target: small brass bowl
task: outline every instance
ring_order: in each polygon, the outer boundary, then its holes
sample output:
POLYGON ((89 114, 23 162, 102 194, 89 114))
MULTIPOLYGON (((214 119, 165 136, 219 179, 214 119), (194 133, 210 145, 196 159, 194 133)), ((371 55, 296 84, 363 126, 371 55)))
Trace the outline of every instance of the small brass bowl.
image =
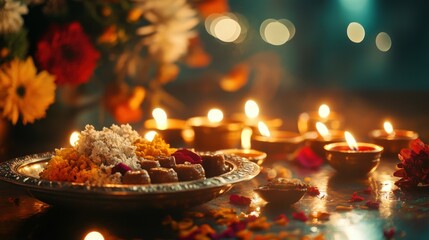
POLYGON ((383 147, 375 144, 367 143, 358 143, 358 150, 351 150, 346 142, 339 142, 325 145, 324 148, 326 152, 326 158, 331 167, 335 169, 339 174, 346 176, 364 176, 370 173, 375 170, 378 166, 380 162, 381 153, 383 152, 383 147))
POLYGON ((304 196, 307 191, 307 186, 299 181, 281 178, 273 180, 276 182, 271 182, 265 185, 260 186, 254 190, 259 196, 267 202, 273 205, 287 205, 285 206, 291 205, 297 202, 304 196))

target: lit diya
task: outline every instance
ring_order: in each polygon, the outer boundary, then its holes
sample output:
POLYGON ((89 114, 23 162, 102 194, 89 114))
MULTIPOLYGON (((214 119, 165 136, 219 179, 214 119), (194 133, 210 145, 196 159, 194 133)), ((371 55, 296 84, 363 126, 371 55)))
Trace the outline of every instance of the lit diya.
POLYGON ((237 148, 240 144, 241 132, 243 128, 243 123, 238 121, 231 120, 227 120, 223 119, 223 112, 218 109, 211 109, 208 113, 206 118, 205 116, 195 117, 188 119, 187 123, 194 132, 193 137, 193 147, 198 151, 215 151, 221 149, 237 148))
POLYGON ((326 125, 321 122, 316 122, 316 126, 317 132, 313 131, 309 132, 305 134, 307 141, 307 143, 311 150, 318 155, 322 157, 325 157, 325 153, 324 146, 327 144, 337 142, 344 142, 345 140, 344 135, 344 131, 336 130, 331 130, 326 127, 326 125))
POLYGON ((264 122, 260 121, 258 124, 258 129, 260 134, 252 135, 251 144, 253 148, 267 153, 268 157, 272 159, 281 159, 290 160, 294 159, 299 148, 303 146, 305 138, 301 134, 293 132, 276 130, 271 132, 264 122))
POLYGON ((242 131, 241 136, 241 144, 242 148, 224 149, 217 151, 217 153, 235 155, 246 158, 251 161, 261 166, 268 155, 264 152, 259 151, 254 149, 251 149, 251 143, 252 129, 248 127, 244 127, 242 131))
POLYGON ((174 145, 179 145, 183 142, 182 136, 182 132, 186 124, 186 121, 178 119, 168 118, 166 112, 161 108, 155 108, 152 112, 153 119, 149 119, 144 122, 144 128, 147 130, 152 130, 157 132, 164 139, 168 142, 174 145))
POLYGON ((375 170, 378 166, 380 162, 381 153, 383 152, 383 147, 375 144, 369 143, 358 142, 354 139, 353 135, 346 131, 344 134, 345 136, 346 142, 331 143, 324 146, 326 153, 326 158, 331 167, 332 167, 340 174, 346 176, 363 176, 370 173, 375 170))
POLYGON ((337 113, 331 111, 328 105, 322 104, 319 108, 318 112, 305 112, 300 114, 298 118, 298 129, 301 134, 312 131, 316 131, 315 126, 316 122, 320 122, 326 125, 328 129, 337 130, 341 128, 343 123, 343 119, 341 115, 337 113))
POLYGON ((259 106, 254 100, 250 99, 248 100, 247 100, 245 104, 244 109, 245 114, 234 114, 232 118, 232 119, 236 120, 241 121, 245 124, 243 125, 250 127, 255 132, 259 131, 258 130, 258 123, 259 121, 263 121, 268 127, 273 129, 281 126, 283 122, 280 118, 269 118, 265 116, 261 116, 260 114, 260 110, 259 106))
POLYGON ((394 129, 390 122, 386 121, 384 124, 384 130, 379 129, 371 131, 369 134, 375 144, 379 145, 384 147, 384 151, 383 154, 396 156, 402 148, 408 148, 410 142, 418 138, 418 134, 414 131, 406 130, 394 129))

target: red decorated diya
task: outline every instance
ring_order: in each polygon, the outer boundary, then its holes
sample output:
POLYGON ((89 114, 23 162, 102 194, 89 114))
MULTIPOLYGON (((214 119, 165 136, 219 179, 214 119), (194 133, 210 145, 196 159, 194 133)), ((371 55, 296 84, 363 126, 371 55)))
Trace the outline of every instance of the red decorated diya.
POLYGON ((331 167, 332 167, 340 174, 346 176, 363 176, 370 173, 375 170, 378 166, 380 162, 381 153, 383 152, 383 147, 375 144, 369 143, 356 142, 353 136, 349 132, 345 131, 345 136, 346 142, 340 142, 328 144, 324 146, 326 153, 326 158, 331 167))

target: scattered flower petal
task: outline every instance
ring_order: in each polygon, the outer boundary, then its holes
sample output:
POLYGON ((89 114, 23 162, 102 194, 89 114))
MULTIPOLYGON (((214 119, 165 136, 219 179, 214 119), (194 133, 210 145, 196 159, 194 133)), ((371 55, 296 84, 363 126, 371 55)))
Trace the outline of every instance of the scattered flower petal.
POLYGON ((251 199, 247 197, 241 196, 236 194, 232 194, 229 199, 230 201, 230 203, 238 205, 248 205, 246 206, 250 205, 251 201, 251 199))
POLYGON ((312 151, 310 147, 303 147, 299 152, 296 158, 299 164, 303 167, 312 169, 316 169, 320 167, 323 163, 323 158, 319 156, 315 153, 312 151))
POLYGON ((352 202, 360 202, 364 200, 364 198, 360 196, 357 195, 357 192, 354 192, 352 195, 351 199, 349 200, 352 202))
POLYGON ((202 158, 197 154, 196 153, 186 149, 180 149, 178 150, 171 155, 174 156, 177 164, 182 164, 186 162, 188 162, 192 164, 198 164, 202 163, 202 158))
POLYGON ((316 187, 311 186, 307 188, 307 193, 311 196, 316 196, 320 195, 320 192, 318 188, 316 187))
POLYGON ((305 213, 301 211, 302 212, 296 212, 292 214, 293 219, 298 220, 304 222, 305 222, 309 219, 308 218, 305 214, 305 213))
POLYGON ((395 236, 396 232, 395 228, 388 228, 390 229, 385 229, 383 230, 383 234, 386 239, 391 239, 395 236))

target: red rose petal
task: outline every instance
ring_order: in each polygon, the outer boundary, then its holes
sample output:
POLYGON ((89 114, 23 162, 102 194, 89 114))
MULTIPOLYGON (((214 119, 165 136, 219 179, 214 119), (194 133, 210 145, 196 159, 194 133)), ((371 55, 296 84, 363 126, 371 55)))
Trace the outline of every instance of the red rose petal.
POLYGON ((357 195, 357 192, 354 192, 352 195, 351 199, 349 200, 352 202, 360 202, 364 200, 364 198, 360 196, 357 195))
POLYGON ((323 158, 322 158, 313 152, 310 147, 303 147, 299 152, 297 156, 297 160, 298 162, 302 167, 309 168, 313 169, 318 168, 322 165, 323 161, 323 158))
POLYGON ((386 239, 391 239, 395 236, 396 230, 393 228, 389 228, 391 229, 385 229, 383 230, 383 234, 386 239))
POLYGON ((379 209, 380 203, 375 201, 367 201, 365 205, 369 208, 372 209, 379 209))
POLYGON ((320 193, 319 189, 316 187, 311 186, 307 188, 307 193, 311 196, 318 196, 320 193))
POLYGON ((230 201, 230 203, 238 205, 250 205, 251 201, 251 199, 247 197, 241 196, 236 194, 232 194, 229 199, 230 201))
POLYGON ((301 211, 302 212, 296 212, 292 214, 293 219, 298 220, 304 222, 305 222, 309 219, 308 218, 305 214, 305 213, 301 211))
POLYGON ((174 156, 177 164, 184 164, 182 163, 188 162, 192 164, 198 164, 202 163, 202 157, 197 154, 196 153, 186 149, 180 149, 178 150, 171 155, 174 156))

